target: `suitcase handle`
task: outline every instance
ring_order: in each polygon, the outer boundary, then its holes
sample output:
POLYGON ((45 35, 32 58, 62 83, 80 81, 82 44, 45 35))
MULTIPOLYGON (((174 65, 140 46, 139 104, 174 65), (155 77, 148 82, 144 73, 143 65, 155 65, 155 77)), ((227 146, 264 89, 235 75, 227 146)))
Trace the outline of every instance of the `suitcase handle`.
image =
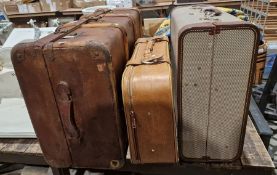
POLYGON ((213 7, 207 7, 209 8, 205 8, 203 9, 204 13, 208 15, 210 13, 212 13, 211 16, 219 16, 223 13, 221 11, 213 7))
POLYGON ((153 37, 152 39, 148 40, 147 39, 147 44, 144 55, 146 57, 152 54, 153 48, 156 42, 158 42, 163 41, 163 37, 153 37))
POLYGON ((153 37, 152 39, 148 40, 147 41, 146 49, 145 50, 144 54, 144 58, 141 62, 144 64, 153 64, 157 63, 166 62, 163 59, 163 55, 161 54, 154 55, 152 52, 153 52, 153 48, 156 42, 164 41, 164 38, 162 37, 153 37))
MULTIPOLYGON (((91 14, 83 16, 79 21, 76 21, 69 23, 63 25, 58 27, 54 33, 57 34, 59 33, 64 34, 64 35, 69 33, 80 27, 83 24, 85 24, 92 20, 94 20, 96 21, 102 17, 101 15, 111 12, 111 10, 109 9, 98 9, 98 10, 91 14)), ((63 37, 64 36, 60 36, 56 38, 53 40, 58 40, 58 39, 63 37)))
POLYGON ((82 20, 92 20, 102 18, 103 16, 104 15, 108 13, 112 12, 112 10, 107 8, 101 8, 103 9, 98 9, 94 12, 91 14, 84 15, 81 17, 79 18, 82 20))
POLYGON ((69 137, 71 139, 79 139, 80 135, 79 131, 76 124, 74 117, 74 112, 73 105, 72 94, 70 89, 67 83, 63 81, 62 81, 57 85, 58 101, 58 106, 60 113, 62 122, 66 131, 66 133, 69 137))

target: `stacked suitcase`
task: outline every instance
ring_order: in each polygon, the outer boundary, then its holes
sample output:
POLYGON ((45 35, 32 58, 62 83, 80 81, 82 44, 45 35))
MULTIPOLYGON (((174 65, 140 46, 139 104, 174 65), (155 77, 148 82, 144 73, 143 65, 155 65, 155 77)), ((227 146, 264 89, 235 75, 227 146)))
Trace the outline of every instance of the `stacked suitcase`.
POLYGON ((245 131, 250 92, 253 76, 259 33, 253 25, 240 21, 228 14, 208 6, 189 6, 175 8, 171 15, 171 39, 163 37, 142 38, 140 13, 135 9, 99 10, 93 14, 84 16, 78 21, 67 24, 57 29, 56 33, 32 43, 23 43, 18 45, 13 49, 12 58, 18 80, 34 127, 46 159, 51 166, 56 167, 117 168, 123 167, 129 142, 131 162, 136 164, 153 163, 175 163, 179 161, 179 157, 185 161, 212 161, 223 162, 236 160, 241 154, 245 131), (169 48, 171 40, 172 55, 170 60, 169 48))
POLYGON ((13 50, 12 56, 12 60, 27 107, 35 130, 45 157, 49 164, 54 167, 74 167, 117 168, 122 166, 124 161, 127 149, 127 139, 123 114, 120 88, 122 72, 132 50, 135 42, 141 35, 141 30, 140 15, 138 11, 133 9, 128 10, 124 9, 115 11, 105 10, 98 11, 92 15, 85 16, 78 21, 67 24, 57 29, 55 33, 33 43, 25 43, 17 45, 13 50))
POLYGON ((133 56, 127 65, 122 78, 122 89, 123 97, 130 149, 132 163, 174 163, 178 161, 176 131, 175 132, 176 125, 175 112, 173 107, 174 105, 172 85, 172 78, 170 62, 168 41, 167 37, 143 38, 138 40, 133 56))
POLYGON ((178 130, 180 155, 183 160, 192 161, 213 161, 222 162, 233 161, 239 158, 242 151, 247 119, 251 88, 253 78, 255 61, 257 53, 259 40, 259 31, 255 26, 249 23, 240 21, 238 18, 220 11, 213 7, 209 6, 196 6, 191 6, 175 8, 171 14, 171 39, 177 76, 177 92, 178 96, 177 100, 178 110, 179 126, 178 130), (187 15, 189 18, 182 17, 187 15))

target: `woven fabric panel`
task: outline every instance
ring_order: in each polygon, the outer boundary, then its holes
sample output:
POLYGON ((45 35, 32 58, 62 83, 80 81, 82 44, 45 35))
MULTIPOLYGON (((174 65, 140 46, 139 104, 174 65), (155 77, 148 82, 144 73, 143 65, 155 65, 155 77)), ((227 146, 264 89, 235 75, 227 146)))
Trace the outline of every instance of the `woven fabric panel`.
POLYGON ((233 159, 236 155, 238 153, 245 106, 245 101, 247 93, 250 70, 253 51, 254 40, 255 36, 253 30, 222 30, 219 35, 215 35, 214 46, 214 51, 212 71, 211 99, 209 121, 207 147, 207 156, 212 159, 233 159))
POLYGON ((207 135, 208 117, 209 93, 210 85, 211 67, 211 63, 213 40, 213 36, 208 34, 208 32, 197 32, 193 33, 188 33, 184 38, 183 54, 184 53, 183 59, 183 63, 182 70, 183 68, 182 79, 182 131, 181 135, 182 139, 182 146, 181 150, 184 157, 189 158, 201 158, 206 155, 206 141, 207 135))
POLYGON ((183 43, 182 88, 182 131, 181 135, 182 139, 182 146, 181 151, 183 156, 187 158, 202 159, 206 157, 215 160, 232 160, 237 154, 239 149, 242 130, 243 117, 245 108, 245 101, 247 94, 248 86, 253 50, 255 36, 253 30, 222 30, 220 34, 210 35, 206 32, 191 32, 184 36, 183 43))

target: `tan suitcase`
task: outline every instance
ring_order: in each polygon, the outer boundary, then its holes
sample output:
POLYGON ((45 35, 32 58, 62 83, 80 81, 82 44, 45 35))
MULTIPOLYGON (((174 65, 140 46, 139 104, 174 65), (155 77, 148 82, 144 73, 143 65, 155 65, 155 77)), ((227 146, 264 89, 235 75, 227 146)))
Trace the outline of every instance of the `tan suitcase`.
POLYGON ((197 5, 174 8, 171 14, 171 40, 175 61, 175 65, 178 69, 177 98, 179 122, 178 134, 180 146, 179 151, 183 160, 190 161, 201 161, 228 162, 236 160, 241 157, 246 126, 252 82, 254 75, 254 70, 259 38, 259 31, 254 25, 243 21, 227 13, 222 12, 211 6, 197 5))
POLYGON ((131 162, 139 164, 142 163, 173 163, 178 161, 176 137, 176 124, 173 100, 172 81, 172 75, 170 63, 168 41, 168 37, 157 37, 153 38, 143 38, 138 40, 136 46, 135 50, 131 59, 127 64, 127 66, 123 74, 122 83, 122 89, 125 113, 127 125, 130 151, 131 155, 131 162))

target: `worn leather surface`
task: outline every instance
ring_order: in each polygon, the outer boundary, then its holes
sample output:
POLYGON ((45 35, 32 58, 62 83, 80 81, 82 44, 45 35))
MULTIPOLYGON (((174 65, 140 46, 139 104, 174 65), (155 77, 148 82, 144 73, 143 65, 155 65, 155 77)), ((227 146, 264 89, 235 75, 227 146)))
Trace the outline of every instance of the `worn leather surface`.
POLYGON ((174 163, 178 161, 177 145, 176 140, 176 125, 175 114, 173 106, 172 81, 168 44, 168 40, 165 36, 164 38, 157 38, 144 39, 138 39, 134 53, 131 59, 128 63, 123 75, 122 84, 122 89, 125 113, 128 131, 129 144, 132 163, 174 163))
MULTIPOLYGON (((139 12, 137 9, 117 9, 113 10, 100 16, 95 22, 102 23, 108 22, 109 23, 116 23, 124 27, 128 36, 128 41, 130 53, 131 56, 133 50, 134 44, 138 38, 142 36, 142 26, 140 17, 139 12)), ((89 17, 89 15, 85 15, 81 17, 81 19, 84 18, 89 17)), ((91 20, 92 23, 95 20, 91 20)))
MULTIPOLYGON (((127 140, 122 105, 120 85, 122 73, 126 62, 129 58, 128 54, 129 50, 128 42, 133 45, 135 40, 129 39, 136 35, 126 35, 127 24, 129 26, 130 19, 126 17, 126 21, 120 18, 120 25, 114 23, 100 22, 96 23, 94 20, 87 22, 76 22, 60 28, 57 32, 33 43, 23 44, 19 44, 13 49, 12 58, 13 63, 19 82, 32 122, 47 162, 54 167, 109 168, 119 168, 124 163, 127 147, 127 140)), ((139 13, 134 14, 133 10, 130 10, 133 14, 135 20, 140 19, 139 13)), ((109 22, 116 22, 111 16, 109 22)), ((140 24, 139 20, 134 22, 140 24)), ((124 10, 127 15, 128 10, 124 10)))
POLYGON ((35 131, 41 146, 45 158, 49 164, 58 167, 67 167, 71 165, 71 158, 70 153, 67 146, 67 143, 59 116, 59 112, 57 108, 52 88, 49 79, 48 74, 43 57, 42 48, 38 47, 34 47, 34 43, 29 43, 25 44, 18 44, 13 48, 12 59, 14 67, 25 102, 35 131))

